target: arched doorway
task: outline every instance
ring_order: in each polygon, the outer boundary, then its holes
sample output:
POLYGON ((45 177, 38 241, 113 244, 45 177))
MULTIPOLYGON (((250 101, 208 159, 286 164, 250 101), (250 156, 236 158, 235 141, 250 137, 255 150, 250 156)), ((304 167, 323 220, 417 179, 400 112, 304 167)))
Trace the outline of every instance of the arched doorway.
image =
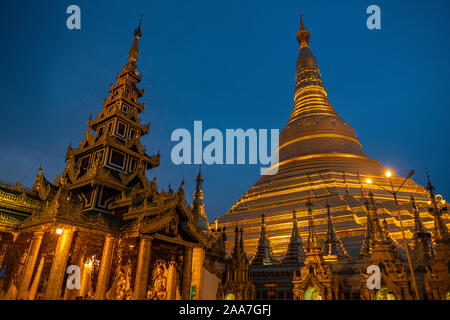
POLYGON ((232 293, 228 293, 227 295, 226 293, 224 300, 235 300, 235 295, 232 293))
POLYGON ((322 296, 319 290, 313 287, 311 287, 306 290, 304 294, 304 300, 322 300, 322 296))
POLYGON ((377 291, 375 297, 376 300, 397 300, 397 298, 393 290, 386 288, 382 288, 377 291))

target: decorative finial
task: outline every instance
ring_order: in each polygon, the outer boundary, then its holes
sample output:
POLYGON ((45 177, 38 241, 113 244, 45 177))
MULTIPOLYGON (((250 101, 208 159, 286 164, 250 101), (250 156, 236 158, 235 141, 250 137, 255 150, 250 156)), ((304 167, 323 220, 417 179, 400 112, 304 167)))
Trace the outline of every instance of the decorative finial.
POLYGON ((201 163, 199 166, 199 171, 197 176, 197 180, 201 179, 203 182, 203 179, 201 171, 201 163))
POLYGON ((426 170, 427 180, 427 189, 431 192, 429 193, 433 193, 434 191, 434 187, 431 182, 430 180, 430 176, 428 171, 426 167, 425 172, 426 170))
POLYGON ((300 13, 300 28, 297 34, 297 39, 300 45, 300 48, 307 47, 309 47, 309 39, 310 35, 309 32, 304 26, 302 17, 303 15, 304 14, 300 13))
POLYGON ((142 17, 143 16, 141 13, 139 23, 137 29, 135 31, 135 36, 136 36, 140 37, 142 33, 141 34, 141 30, 140 27, 141 29, 142 17))
POLYGON ((139 55, 139 40, 142 35, 141 28, 142 18, 142 14, 141 14, 139 23, 137 28, 134 33, 134 35, 135 35, 133 44, 129 52, 129 56, 128 60, 131 62, 136 62, 139 55))

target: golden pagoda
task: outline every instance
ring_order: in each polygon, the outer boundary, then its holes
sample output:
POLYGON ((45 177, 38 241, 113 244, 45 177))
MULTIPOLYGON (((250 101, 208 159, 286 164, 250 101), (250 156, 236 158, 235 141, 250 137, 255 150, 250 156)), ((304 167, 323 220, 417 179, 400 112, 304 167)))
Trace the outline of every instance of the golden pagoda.
MULTIPOLYGON (((366 203, 370 193, 374 205, 378 206, 378 214, 384 218, 383 229, 388 235, 392 245, 399 248, 399 257, 406 259, 402 234, 402 225, 410 246, 415 242, 417 247, 423 247, 422 240, 414 239, 415 235, 430 232, 434 241, 440 237, 439 232, 435 231, 435 215, 429 209, 430 195, 425 188, 412 180, 409 175, 406 179, 390 171, 377 161, 366 155, 354 129, 338 114, 329 101, 318 65, 309 44, 310 34, 300 17, 300 28, 296 36, 300 46, 296 67, 296 80, 293 109, 287 123, 280 133, 278 150, 279 162, 267 170, 273 175, 262 175, 258 181, 246 191, 226 213, 218 218, 218 225, 232 231, 234 224, 243 226, 245 233, 244 246, 249 258, 260 259, 260 218, 264 215, 264 231, 274 259, 283 260, 289 251, 292 231, 296 227, 304 243, 311 243, 310 216, 312 205, 314 209, 314 235, 323 246, 321 255, 324 261, 342 265, 347 260, 356 259, 366 252, 369 257, 372 253, 371 238, 375 231, 367 227, 373 225, 366 203), (421 220, 419 233, 415 232, 419 215, 421 220), (398 209, 391 190, 397 191, 398 209), (292 221, 292 211, 296 213, 296 221, 292 221)), ((448 227, 448 213, 444 210, 438 222, 448 227)), ((257 287, 256 297, 266 297, 263 286, 257 287)), ((226 246, 228 253, 232 245, 233 235, 229 232, 226 246)), ((268 276, 269 266, 265 273, 271 287, 277 276, 268 276)), ((346 297, 359 298, 359 293, 346 292, 346 297)), ((291 296, 291 292, 284 292, 281 297, 291 296)), ((377 235, 382 227, 377 221, 377 235)), ((280 266, 274 263, 272 269, 276 270, 280 266)), ((357 279, 355 286, 360 286, 357 279)))

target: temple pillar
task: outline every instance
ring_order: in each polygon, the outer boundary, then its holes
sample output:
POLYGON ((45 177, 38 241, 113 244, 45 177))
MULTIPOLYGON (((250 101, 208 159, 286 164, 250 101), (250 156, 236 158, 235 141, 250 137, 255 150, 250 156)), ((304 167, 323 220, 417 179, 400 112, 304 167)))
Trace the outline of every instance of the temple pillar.
POLYGON ((133 300, 145 300, 147 296, 147 292, 148 278, 150 259, 151 251, 151 245, 152 237, 147 237, 141 236, 139 247, 139 250, 137 266, 135 284, 134 289, 134 293, 133 300))
POLYGON ((89 265, 89 259, 85 259, 83 264, 83 268, 81 272, 81 284, 79 292, 79 296, 83 297, 83 298, 87 296, 92 285, 91 273, 92 271, 92 265, 89 265))
POLYGON ((96 287, 94 298, 96 300, 105 300, 106 296, 106 292, 108 288, 108 283, 110 275, 113 253, 114 249, 115 239, 113 236, 106 236, 103 248, 100 266, 96 287))
POLYGON ((205 251, 202 247, 197 247, 193 249, 192 275, 191 284, 191 286, 196 286, 196 295, 195 299, 200 301, 201 297, 201 289, 203 277, 203 267, 205 256, 205 251))
POLYGON ((45 300, 55 300, 59 299, 61 295, 62 284, 66 271, 66 265, 74 234, 74 231, 70 229, 64 229, 58 240, 53 259, 45 292, 45 300))
POLYGON ((28 291, 32 277, 39 251, 42 241, 44 234, 44 232, 40 231, 38 232, 34 232, 28 252, 26 261, 23 269, 21 278, 20 283, 18 289, 17 299, 28 299, 28 291))
POLYGON ((192 273, 192 259, 193 249, 190 247, 185 247, 183 266, 183 273, 182 294, 182 299, 185 300, 189 300, 190 298, 191 275, 192 273))
POLYGON ((36 272, 34 279, 30 288, 28 298, 29 300, 33 300, 35 299, 39 284, 41 277, 42 272, 45 261, 45 257, 43 254, 42 256, 36 272))
POLYGON ((176 274, 175 265, 174 263, 170 263, 169 266, 168 271, 168 275, 167 284, 168 282, 167 289, 167 300, 176 300, 176 274))

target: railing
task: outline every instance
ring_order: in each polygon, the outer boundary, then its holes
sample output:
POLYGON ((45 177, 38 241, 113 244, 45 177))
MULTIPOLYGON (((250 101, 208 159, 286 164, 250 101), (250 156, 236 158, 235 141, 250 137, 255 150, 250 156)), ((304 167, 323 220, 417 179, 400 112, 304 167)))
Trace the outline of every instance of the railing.
POLYGON ((25 187, 21 185, 20 181, 16 183, 11 183, 5 182, 0 180, 0 186, 3 187, 13 190, 23 192, 31 192, 31 188, 25 187))

